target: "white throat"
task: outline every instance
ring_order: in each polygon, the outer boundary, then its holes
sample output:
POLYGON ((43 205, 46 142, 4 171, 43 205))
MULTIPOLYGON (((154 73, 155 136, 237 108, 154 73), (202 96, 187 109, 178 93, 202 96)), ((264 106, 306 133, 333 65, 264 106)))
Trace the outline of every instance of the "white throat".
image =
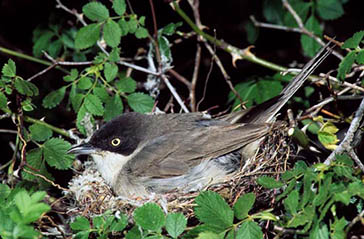
POLYGON ((97 166, 97 168, 101 175, 109 185, 113 186, 115 183, 120 171, 124 165, 132 156, 133 155, 125 156, 117 153, 106 151, 100 151, 96 153, 91 155, 97 166))

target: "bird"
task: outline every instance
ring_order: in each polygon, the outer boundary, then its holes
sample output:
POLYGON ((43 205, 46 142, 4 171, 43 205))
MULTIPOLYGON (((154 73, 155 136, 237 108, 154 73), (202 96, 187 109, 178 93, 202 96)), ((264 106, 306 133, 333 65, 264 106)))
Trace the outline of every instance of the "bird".
POLYGON ((215 118, 201 112, 158 114, 144 114, 133 112, 124 113, 108 122, 94 132, 89 141, 72 147, 67 153, 78 155, 90 155, 95 162, 98 170, 106 182, 117 195, 132 198, 138 197, 146 198, 153 194, 161 194, 171 192, 190 192, 199 191, 211 184, 220 182, 239 170, 243 160, 253 157, 264 137, 271 131, 281 126, 282 124, 274 120, 278 112, 301 86, 310 75, 332 51, 329 42, 313 57, 282 91, 280 95, 249 109, 231 113, 215 118))

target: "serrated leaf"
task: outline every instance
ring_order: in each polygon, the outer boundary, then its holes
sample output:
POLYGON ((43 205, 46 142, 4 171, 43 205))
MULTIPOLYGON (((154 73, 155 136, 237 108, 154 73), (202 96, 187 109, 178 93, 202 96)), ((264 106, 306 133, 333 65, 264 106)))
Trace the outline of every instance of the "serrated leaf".
POLYGON ((12 59, 8 59, 8 61, 2 68, 2 74, 7 77, 15 77, 16 75, 16 67, 15 63, 12 59))
POLYGON ((236 239, 262 239, 263 237, 263 233, 261 229, 257 223, 253 221, 245 221, 247 222, 243 222, 236 235, 236 239))
POLYGON ((79 231, 85 231, 90 229, 91 227, 89 222, 86 218, 82 216, 78 216, 75 220, 75 221, 70 224, 70 225, 72 229, 72 230, 79 231))
POLYGON ((208 232, 202 232, 198 234, 197 239, 218 239, 222 238, 217 234, 212 232, 206 231, 208 232))
POLYGON ((225 201, 218 193, 210 191, 200 192, 200 196, 196 197, 195 202, 198 205, 195 209, 195 214, 200 221, 207 225, 209 229, 213 232, 219 233, 223 231, 232 226, 234 215, 233 211, 225 201))
POLYGON ((115 85, 118 90, 124 93, 132 93, 136 90, 137 84, 135 80, 133 78, 129 77, 125 77, 120 80, 115 82, 115 85))
POLYGON ((141 39, 148 37, 148 30, 146 28, 142 27, 138 27, 135 33, 136 38, 141 39))
POLYGON ((64 76, 63 79, 63 80, 67 82, 71 82, 77 79, 78 75, 78 70, 76 69, 72 69, 69 75, 64 76))
POLYGON ((349 73, 356 58, 356 52, 352 51, 346 55, 339 65, 337 77, 342 80, 344 80, 347 74, 349 73))
POLYGON ((239 197, 239 198, 236 202, 233 207, 234 211, 234 214, 236 218, 241 220, 248 216, 248 213, 251 209, 254 204, 256 198, 254 193, 248 193, 239 197))
MULTIPOLYGON (((31 167, 31 168, 27 169, 37 174, 40 174, 51 180, 53 180, 53 178, 49 172, 48 172, 44 163, 43 157, 43 152, 42 148, 36 148, 27 152, 26 156, 27 162, 31 167)), ((34 181, 42 185, 47 186, 48 186, 48 182, 45 181, 39 177, 35 176, 24 171, 22 173, 23 178, 30 181, 34 181)))
POLYGON ((128 32, 134 34, 137 29, 138 25, 138 21, 136 19, 132 18, 127 22, 128 26, 128 32))
POLYGON ((142 93, 135 93, 128 95, 127 100, 130 107, 135 111, 141 113, 151 112, 152 109, 154 104, 154 101, 152 97, 148 95, 146 95, 142 93))
POLYGON ((332 20, 336 19, 340 17, 344 14, 344 10, 342 6, 342 3, 338 0, 318 0, 316 9, 318 12, 318 13, 323 20, 332 20))
POLYGON ((98 97, 99 97, 100 100, 105 103, 109 101, 110 97, 106 89, 104 88, 106 87, 96 87, 93 89, 93 93, 98 97))
POLYGON ((138 226, 133 226, 127 233, 125 237, 127 239, 142 239, 141 231, 140 231, 138 226))
POLYGON ((116 13, 120 16, 121 16, 125 13, 126 9, 126 5, 125 0, 115 0, 113 1, 113 5, 112 7, 116 13))
POLYGON ((2 202, 2 200, 7 199, 7 198, 10 194, 11 191, 9 186, 5 184, 0 183, 0 202, 2 202))
POLYGON ((72 164, 74 156, 67 154, 67 151, 71 148, 71 144, 68 142, 60 138, 51 138, 45 142, 43 146, 44 158, 49 165, 58 169, 68 169, 72 164))
POLYGON ((102 116, 104 112, 104 108, 101 101, 97 96, 92 94, 88 94, 85 98, 84 103, 87 110, 89 112, 94 115, 101 116, 102 116))
POLYGON ((102 3, 98 2, 91 2, 83 6, 82 11, 90 20, 95 21, 102 21, 106 20, 109 16, 109 12, 108 10, 102 3))
POLYGON ((118 22, 121 32, 121 36, 124 36, 128 34, 129 30, 129 23, 124 20, 125 19, 120 19, 118 22))
POLYGON ((335 217, 335 219, 334 223, 332 223, 330 227, 331 229, 331 238, 334 239, 340 239, 345 238, 346 234, 344 229, 345 227, 348 223, 345 219, 344 217, 343 217, 339 219, 335 217))
POLYGON ((118 62, 120 59, 120 48, 113 48, 111 52, 110 51, 109 60, 111 62, 118 62))
MULTIPOLYGON (((297 1, 290 1, 290 3, 291 7, 295 10, 297 14, 303 22, 305 22, 310 11, 312 4, 311 2, 297 1)), ((298 27, 297 21, 295 19, 290 12, 284 9, 284 18, 283 16, 284 25, 290 27, 298 27)))
POLYGON ((112 222, 111 227, 110 225, 110 230, 113 231, 122 231, 128 224, 128 218, 123 214, 121 214, 120 217, 121 218, 117 220, 112 222))
POLYGON ((115 64, 109 63, 105 63, 104 70, 104 75, 106 79, 107 82, 109 82, 113 80, 114 80, 117 75, 118 71, 118 66, 115 64))
POLYGON ((7 108, 7 99, 6 95, 2 92, 0 92, 0 109, 7 108))
POLYGON ((325 148, 333 150, 334 149, 338 146, 336 145, 339 141, 339 140, 336 135, 328 132, 323 131, 319 131, 318 134, 318 138, 319 140, 325 148))
POLYGON ((77 86, 78 88, 83 90, 90 89, 92 87, 93 83, 92 79, 90 77, 84 76, 85 77, 81 77, 78 82, 77 86))
POLYGON ((158 38, 158 42, 160 50, 160 52, 162 59, 163 62, 168 62, 172 60, 172 57, 169 42, 167 38, 163 36, 159 36, 158 38))
POLYGON ((247 36, 247 39, 250 44, 254 44, 256 41, 258 37, 259 33, 259 28, 258 28, 250 21, 249 21, 245 24, 244 28, 246 32, 247 36))
POLYGON ((166 229, 168 233, 171 237, 176 238, 184 231, 187 225, 187 220, 183 215, 182 213, 170 213, 172 214, 168 214, 166 220, 166 229))
MULTIPOLYGON (((304 34, 302 34, 300 39, 302 47, 306 56, 312 57, 318 52, 321 47, 313 38, 308 36, 304 34)), ((317 36, 321 36, 322 34, 322 30, 319 22, 315 17, 314 15, 311 15, 305 24, 306 29, 312 32, 317 36)))
POLYGON ((75 40, 75 47, 78 49, 85 49, 95 45, 100 36, 101 25, 96 23, 94 23, 81 28, 81 29, 77 32, 75 40))
POLYGON ((360 64, 364 64, 364 50, 360 50, 357 55, 356 60, 357 63, 360 64))
POLYGON ((52 136, 52 130, 45 126, 40 124, 34 123, 36 124, 32 124, 29 128, 30 133, 33 140, 38 141, 44 141, 48 139, 52 136))
POLYGON ((109 45, 111 47, 116 47, 120 44, 121 34, 122 36, 121 30, 118 24, 114 21, 110 19, 109 19, 104 26, 103 33, 104 38, 108 46, 109 45))
POLYGON ((297 190, 293 190, 293 191, 289 193, 287 197, 284 201, 284 205, 286 210, 291 214, 293 215, 297 213, 298 206, 299 200, 299 194, 297 190))
POLYGON ((275 188, 279 188, 283 186, 284 184, 283 182, 277 181, 273 178, 268 176, 262 176, 257 179, 257 183, 262 186, 266 188, 272 189, 275 188))
POLYGON ((144 229, 148 230, 152 230, 156 231, 161 229, 165 224, 165 216, 162 210, 157 204, 153 203, 147 203, 142 206, 134 210, 134 219, 136 223, 144 229))
POLYGON ((51 57, 56 58, 58 57, 62 49, 63 45, 62 41, 60 40, 62 39, 57 39, 57 40, 50 42, 50 43, 47 49, 45 49, 49 52, 48 53, 51 57))
POLYGON ((49 31, 43 31, 41 35, 38 37, 34 43, 33 48, 33 55, 37 57, 39 57, 44 53, 41 51, 47 50, 50 45, 51 40, 55 35, 53 32, 49 31))
POLYGON ((16 78, 14 82, 14 85, 17 91, 21 94, 28 96, 36 96, 39 94, 39 90, 38 90, 37 86, 36 86, 32 83, 28 81, 26 81, 20 78, 16 78))
POLYGON ((69 98, 71 102, 73 110, 76 112, 79 110, 79 106, 80 107, 84 96, 82 94, 78 93, 77 92, 77 88, 75 84, 73 84, 71 88, 71 89, 70 93, 69 98))
POLYGON ((358 47, 364 36, 364 31, 361 31, 354 33, 354 35, 346 40, 342 46, 340 47, 343 49, 347 48, 354 49, 358 47))
POLYGON ((105 105, 105 109, 104 116, 105 121, 108 121, 112 119, 121 114, 122 114, 123 110, 123 104, 119 95, 115 95, 107 101, 105 105))
POLYGON ((46 108, 50 109, 56 107, 63 99, 65 95, 65 93, 66 87, 62 87, 59 89, 51 92, 43 98, 43 100, 42 104, 44 108, 46 108))

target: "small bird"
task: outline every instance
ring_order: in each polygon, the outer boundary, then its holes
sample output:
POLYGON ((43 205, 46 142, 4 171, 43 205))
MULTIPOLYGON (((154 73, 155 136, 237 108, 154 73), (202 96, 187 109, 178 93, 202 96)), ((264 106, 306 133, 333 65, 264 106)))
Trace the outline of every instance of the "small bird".
POLYGON ((78 145, 70 149, 68 153, 91 155, 101 175, 112 188, 117 195, 128 197, 147 197, 152 193, 164 193, 172 191, 189 192, 201 190, 210 184, 220 182, 233 173, 239 171, 242 161, 253 157, 260 143, 271 130, 279 127, 280 123, 274 123, 274 118, 278 112, 301 86, 307 78, 330 53, 332 49, 328 43, 306 64, 302 70, 283 90, 280 95, 261 104, 244 111, 234 112, 218 118, 212 118, 202 113, 166 114, 147 115, 133 112, 123 114, 105 124, 93 134, 89 142, 78 145))

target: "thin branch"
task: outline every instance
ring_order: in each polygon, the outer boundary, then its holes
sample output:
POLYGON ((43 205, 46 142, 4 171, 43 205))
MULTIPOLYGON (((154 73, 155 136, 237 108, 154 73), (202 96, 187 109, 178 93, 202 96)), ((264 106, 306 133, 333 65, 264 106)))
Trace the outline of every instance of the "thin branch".
POLYGON ((161 77, 168 88, 171 92, 174 97, 177 101, 182 109, 185 113, 188 113, 189 111, 183 102, 181 98, 178 94, 175 89, 169 81, 167 77, 165 75, 161 75, 161 77))
MULTIPOLYGON (((353 141, 355 132, 357 131, 360 125, 360 123, 363 117, 364 111, 364 98, 363 98, 358 109, 357 110, 348 130, 342 142, 337 147, 329 156, 325 161, 324 163, 328 165, 333 161, 335 160, 335 156, 342 153, 346 151, 352 155, 353 154, 351 146, 351 144, 353 141)), ((357 162, 362 171, 364 172, 364 167, 361 162, 357 162)), ((354 159, 356 162, 356 156, 354 159)))
POLYGON ((179 73, 172 69, 169 69, 168 72, 172 75, 178 80, 184 84, 190 89, 191 87, 191 82, 190 82, 183 76, 179 74, 179 73))
POLYGON ((195 57, 195 61, 193 74, 191 83, 190 94, 190 105, 192 112, 196 112, 197 109, 196 104, 196 88, 198 77, 201 59, 201 47, 197 42, 197 48, 195 57))

